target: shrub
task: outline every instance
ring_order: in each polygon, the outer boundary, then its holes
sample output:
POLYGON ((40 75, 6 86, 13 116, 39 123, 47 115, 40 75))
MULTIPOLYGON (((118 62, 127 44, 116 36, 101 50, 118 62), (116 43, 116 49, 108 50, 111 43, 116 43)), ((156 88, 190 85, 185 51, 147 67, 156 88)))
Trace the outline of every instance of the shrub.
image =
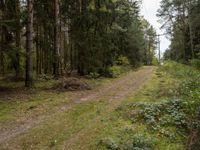
POLYGON ((131 140, 126 143, 125 143, 121 146, 122 148, 120 149, 125 150, 154 150, 155 144, 155 142, 156 144, 155 139, 149 138, 145 137, 145 135, 139 134, 135 135, 134 135, 131 140))
POLYGON ((96 79, 100 77, 100 74, 96 72, 92 72, 87 76, 90 78, 96 79))
POLYGON ((152 104, 153 103, 147 104, 149 103, 143 104, 138 104, 138 108, 139 106, 141 109, 141 111, 139 112, 137 117, 132 117, 133 121, 144 121, 149 127, 150 128, 155 131, 158 131, 165 136, 172 136, 167 133, 169 131, 163 131, 163 128, 166 127, 175 127, 179 128, 180 127, 184 129, 187 129, 187 117, 183 107, 183 101, 181 100, 171 100, 169 101, 165 101, 158 103, 156 103, 152 104))
POLYGON ((151 139, 142 134, 136 134, 131 136, 130 135, 129 139, 124 140, 120 139, 119 142, 117 142, 111 138, 109 137, 110 138, 105 138, 101 140, 99 140, 101 141, 97 144, 102 146, 109 150, 154 150, 154 148, 156 144, 156 140, 151 138, 151 139))
POLYGON ((117 65, 126 66, 130 65, 130 63, 127 57, 123 56, 119 56, 117 60, 116 59, 116 63, 117 65))
POLYGON ((119 149, 118 144, 116 141, 109 137, 110 138, 105 138, 101 140, 100 140, 98 144, 105 147, 110 150, 118 150, 119 149))
POLYGON ((194 67, 198 69, 200 69, 200 60, 198 59, 193 59, 189 61, 189 64, 194 67))
POLYGON ((121 66, 113 66, 109 68, 109 73, 110 77, 116 78, 116 77, 120 76, 123 72, 123 70, 121 66))

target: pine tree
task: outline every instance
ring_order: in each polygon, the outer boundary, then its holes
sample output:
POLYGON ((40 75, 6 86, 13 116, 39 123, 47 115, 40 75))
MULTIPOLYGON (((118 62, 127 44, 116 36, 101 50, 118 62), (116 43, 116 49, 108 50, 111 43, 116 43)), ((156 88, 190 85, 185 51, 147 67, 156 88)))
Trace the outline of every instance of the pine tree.
POLYGON ((27 16, 29 17, 27 17, 26 38, 26 73, 25 86, 30 88, 31 87, 33 86, 33 66, 32 57, 33 41, 33 0, 27 0, 27 16))

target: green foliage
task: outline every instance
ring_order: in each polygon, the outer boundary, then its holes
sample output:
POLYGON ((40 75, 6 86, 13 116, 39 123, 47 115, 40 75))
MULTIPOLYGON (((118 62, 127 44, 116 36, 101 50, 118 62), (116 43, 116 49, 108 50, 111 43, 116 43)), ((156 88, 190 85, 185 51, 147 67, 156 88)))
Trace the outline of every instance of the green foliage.
POLYGON ((181 106, 184 111, 185 115, 187 119, 187 128, 189 132, 190 135, 188 136, 194 136, 195 138, 190 139, 189 137, 188 142, 189 143, 191 143, 187 146, 192 149, 196 149, 200 144, 200 117, 199 119, 200 111, 200 72, 193 68, 187 66, 172 62, 168 62, 166 66, 168 66, 169 67, 165 67, 165 71, 168 72, 172 72, 174 77, 181 79, 182 82, 181 83, 178 91, 179 93, 180 98, 181 98, 179 106, 181 106), (195 135, 194 133, 195 131, 195 135))
POLYGON ((189 61, 189 64, 194 67, 198 69, 200 69, 200 60, 198 59, 193 59, 189 61))
POLYGON ((100 77, 100 74, 96 72, 92 72, 89 74, 89 78, 91 78, 96 79, 100 77))
POLYGON ((98 145, 104 146, 109 150, 119 150, 119 147, 117 142, 116 141, 109 137, 110 138, 105 138, 99 141, 98 145))
MULTIPOLYGON (((152 138, 155 137, 167 140, 170 144, 178 143, 192 149, 198 149, 200 142, 200 125, 200 117, 199 119, 200 111, 200 72, 192 67, 174 62, 165 62, 164 65, 159 68, 156 74, 157 77, 161 79, 159 83, 161 89, 166 91, 169 87, 169 85, 166 89, 163 87, 165 82, 170 82, 163 78, 162 80, 163 75, 165 78, 168 74, 178 84, 178 88, 175 89, 169 94, 164 97, 164 95, 161 96, 159 102, 151 102, 130 103, 123 107, 118 108, 117 111, 124 117, 127 122, 131 121, 130 125, 128 125, 132 127, 124 129, 120 131, 119 135, 124 135, 120 138, 116 138, 117 144, 120 149, 157 149, 157 144, 161 146, 161 140, 152 138), (146 133, 140 136, 142 132, 146 133)), ((154 98, 159 95, 159 90, 155 91, 151 90, 151 97, 154 92, 156 96, 154 98)), ((178 146, 173 148, 178 149, 178 146)), ((171 84, 175 84, 174 82, 171 84)))
POLYGON ((200 17, 200 8, 200 4, 199 0, 183 0, 185 1, 177 0, 162 0, 160 4, 160 8, 161 7, 158 11, 158 15, 163 23, 163 28, 165 28, 167 33, 171 36, 171 44, 169 48, 170 49, 166 51, 164 55, 165 59, 171 59, 177 61, 182 61, 187 62, 191 59, 197 59, 200 51, 199 47, 200 43, 199 39, 200 35, 200 25, 199 21, 200 17), (183 12, 179 11, 180 8, 183 8, 183 12))
POLYGON ((127 57, 120 55, 116 61, 116 63, 117 65, 126 66, 130 65, 130 63, 127 57))
POLYGON ((113 66, 109 68, 109 76, 114 78, 118 77, 123 73, 123 69, 122 66, 113 66))
POLYGON ((152 64, 152 65, 156 66, 159 65, 158 59, 155 57, 153 57, 152 64))
POLYGON ((151 104, 153 103, 139 104, 134 107, 139 107, 141 111, 137 114, 137 117, 134 117, 132 118, 133 122, 141 121, 141 120, 145 122, 149 127, 149 130, 152 132, 160 132, 158 133, 169 138, 172 140, 174 140, 175 136, 173 131, 171 130, 174 128, 180 128, 183 130, 189 129, 187 127, 187 116, 185 112, 184 111, 183 102, 180 100, 171 100, 169 101, 165 101, 158 103, 151 104))
POLYGON ((156 140, 151 138, 149 138, 142 134, 137 134, 135 135, 131 135, 128 140, 122 140, 122 139, 117 142, 111 138, 110 137, 108 138, 103 139, 99 141, 98 145, 105 147, 107 148, 105 149, 112 150, 154 150, 154 146, 156 145, 156 140))
POLYGON ((132 136, 131 140, 124 144, 123 144, 122 148, 123 146, 122 150, 154 150, 155 142, 153 138, 149 138, 144 136, 146 135, 139 134, 137 135, 132 136))
MULTIPOLYGON (((54 2, 46 0, 35 0, 33 4, 34 21, 33 26, 34 35, 33 46, 34 52, 31 56, 33 64, 33 73, 37 72, 37 75, 44 74, 52 74, 55 69, 61 76, 65 72, 77 72, 81 75, 88 75, 94 78, 99 75, 106 75, 110 73, 117 76, 120 71, 116 67, 109 69, 114 65, 126 66, 130 65, 137 67, 143 64, 152 64, 152 60, 155 54, 155 31, 151 25, 143 18, 139 14, 141 2, 138 0, 134 1, 116 0, 102 1, 92 0, 88 1, 80 0, 61 0, 59 9, 60 15, 56 17, 54 13, 54 2), (55 49, 56 40, 54 31, 55 25, 60 26, 59 39, 59 44, 60 50, 58 58, 52 53, 55 49), (53 67, 55 63, 54 59, 59 59, 55 62, 61 64, 56 67, 53 67), (61 24, 55 23, 55 19, 60 20, 61 24)), ((16 73, 26 69, 24 60, 26 57, 24 49, 26 48, 25 39, 21 37, 24 33, 23 29, 25 29, 27 16, 27 5, 26 1, 14 0, 2 1, 2 8, 0 9, 0 13, 2 17, 1 30, 2 35, 0 38, 0 42, 2 45, 0 55, 0 72, 5 72, 6 75, 15 69, 16 73)))

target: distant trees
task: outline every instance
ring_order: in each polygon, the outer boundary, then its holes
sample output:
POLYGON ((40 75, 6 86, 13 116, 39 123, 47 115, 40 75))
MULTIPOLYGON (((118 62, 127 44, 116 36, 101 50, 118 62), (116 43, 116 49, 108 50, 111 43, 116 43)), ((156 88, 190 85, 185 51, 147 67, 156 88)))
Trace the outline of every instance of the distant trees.
POLYGON ((144 19, 139 16, 139 9, 140 2, 136 0, 132 1, 128 0, 111 0, 107 1, 95 0, 24 0, 12 0, 6 1, 0 0, 0 16, 1 20, 0 25, 0 30, 1 34, 0 41, 0 68, 1 74, 8 74, 14 70, 17 78, 25 72, 26 82, 26 87, 31 87, 33 83, 33 76, 43 74, 51 74, 57 77, 65 73, 69 73, 75 71, 81 75, 86 75, 95 72, 105 76, 109 71, 109 67, 114 66, 119 56, 127 57, 133 67, 144 63, 150 65, 154 56, 155 44, 155 31, 144 19))
POLYGON ((145 65, 152 65, 155 54, 155 52, 157 41, 157 35, 155 30, 146 20, 142 20, 143 29, 145 40, 145 44, 144 42, 145 47, 144 54, 144 60, 143 60, 145 65))
POLYGON ((171 59, 179 61, 188 61, 191 59, 199 59, 200 47, 200 38, 199 34, 200 30, 200 22, 199 24, 200 16, 200 10, 199 12, 200 6, 200 0, 171 0, 173 1, 166 0, 162 0, 161 3, 161 7, 159 11, 158 12, 158 16, 160 16, 162 21, 163 21, 163 26, 171 36, 171 43, 172 41, 170 48, 166 53, 168 53, 164 56, 170 56, 171 59))

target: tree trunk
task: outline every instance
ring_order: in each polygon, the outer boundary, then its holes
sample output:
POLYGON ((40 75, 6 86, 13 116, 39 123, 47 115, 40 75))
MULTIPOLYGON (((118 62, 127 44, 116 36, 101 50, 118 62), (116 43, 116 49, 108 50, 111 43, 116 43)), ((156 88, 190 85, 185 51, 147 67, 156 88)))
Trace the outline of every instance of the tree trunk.
MULTIPOLYGON (((0 39, 1 39, 0 44, 0 73, 3 77, 5 73, 4 60, 4 52, 5 38, 5 28, 2 24, 0 27, 1 27, 0 36, 1 36, 0 39)), ((3 20, 5 19, 4 12, 5 11, 3 6, 1 11, 0 9, 0 19, 3 20)))
POLYGON ((59 66, 59 0, 54 0, 54 53, 53 68, 53 73, 56 78, 59 76, 59 69, 60 71, 59 66))
POLYGON ((20 1, 18 0, 16 2, 16 18, 17 22, 16 20, 17 25, 16 34, 16 47, 17 49, 16 54, 16 58, 15 71, 16 75, 15 73, 16 78, 18 78, 20 73, 20 56, 19 52, 20 54, 21 44, 21 29, 20 25, 21 27, 20 22, 20 1))
POLYGON ((40 49, 39 44, 39 24, 37 24, 36 31, 36 72, 38 76, 39 74, 39 47, 40 49))
POLYGON ((2 26, 1 31, 1 39, 0 52, 0 75, 1 73, 3 77, 4 75, 4 58, 3 54, 4 44, 4 31, 3 33, 4 28, 2 26))
POLYGON ((33 71, 32 56, 33 40, 33 0, 29 0, 26 2, 28 2, 27 6, 28 14, 27 22, 27 26, 26 31, 27 29, 26 37, 27 35, 26 40, 26 73, 25 86, 28 87, 32 87, 33 85, 33 71))

